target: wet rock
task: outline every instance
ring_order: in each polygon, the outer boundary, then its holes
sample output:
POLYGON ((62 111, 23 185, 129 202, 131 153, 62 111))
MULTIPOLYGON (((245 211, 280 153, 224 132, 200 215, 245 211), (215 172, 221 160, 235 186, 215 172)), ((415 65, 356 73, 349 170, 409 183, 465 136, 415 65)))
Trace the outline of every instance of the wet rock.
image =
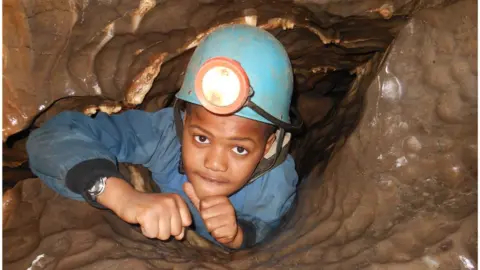
MULTIPOLYGON (((409 14, 426 6, 440 4, 419 1, 393 2, 386 6, 378 1, 348 3, 337 1, 313 5, 311 1, 296 1, 315 11, 318 24, 348 38, 339 40, 337 45, 322 46, 326 29, 310 36, 322 41, 321 55, 310 59, 324 58, 320 69, 313 68, 307 53, 298 57, 294 63, 308 79, 314 72, 336 69, 347 70, 356 76, 345 94, 334 97, 338 101, 329 113, 319 120, 308 101, 303 111, 311 125, 304 136, 296 140, 294 152, 300 175, 305 176, 299 187, 299 201, 279 230, 265 242, 251 249, 230 254, 211 247, 194 238, 183 242, 173 240, 165 242, 145 238, 134 228, 109 213, 92 208, 85 203, 66 199, 55 194, 37 179, 22 182, 4 197, 4 206, 15 210, 4 211, 4 267, 10 269, 25 269, 29 267, 91 269, 101 268, 150 269, 166 268, 245 269, 317 269, 320 264, 325 269, 471 269, 475 268, 477 171, 476 140, 476 66, 476 2, 464 0, 448 7, 420 11, 402 28, 392 25, 398 14, 409 14), (325 14, 326 11, 339 15, 360 15, 351 21, 325 14), (368 37, 372 33, 390 31, 390 35, 368 37), (385 50, 397 33, 396 29, 402 29, 389 50, 385 50), (373 20, 362 25, 362 18, 373 20)), ((112 3, 100 8, 106 17, 94 18, 93 6, 79 8, 79 25, 74 27, 68 43, 59 42, 45 50, 52 53, 62 44, 68 53, 59 57, 54 69, 51 65, 54 54, 32 59, 4 44, 8 85, 12 98, 7 100, 5 137, 25 127, 35 112, 56 97, 76 93, 96 95, 95 79, 108 86, 108 92, 118 103, 133 79, 146 67, 150 56, 162 51, 170 53, 192 40, 195 29, 183 30, 193 24, 184 16, 172 19, 179 24, 152 26, 159 31, 170 32, 172 41, 163 39, 151 51, 138 49, 149 42, 126 48, 136 37, 107 48, 112 51, 126 49, 129 53, 100 54, 96 36, 104 38, 115 31, 104 27, 134 8, 129 3, 117 7, 112 3), (35 92, 39 95, 26 107, 18 100, 24 83, 13 76, 29 68, 28 60, 43 68, 32 81, 52 86, 35 92), (101 56, 104 62, 111 56, 113 63, 122 63, 117 71, 103 69, 105 75, 93 70, 93 59, 101 56), (78 52, 82 48, 87 49, 74 76, 66 72, 71 52, 78 52), (11 66, 13 57, 26 57, 16 66, 11 66)), ((168 87, 153 86, 145 100, 159 99, 162 106, 181 76, 181 69, 169 68, 165 64, 159 72, 162 83, 174 78, 168 87)), ((12 12, 6 18, 23 27, 19 35, 23 48, 29 47, 26 17, 35 15, 34 9, 11 4, 12 12)), ((244 2, 229 6, 222 3, 217 14, 222 18, 242 13, 244 2)), ((283 43, 305 49, 304 45, 294 42, 306 32, 305 27, 292 38, 285 34, 283 43)), ((52 21, 70 22, 72 11, 60 3, 61 8, 68 11, 52 17, 52 21)), ((68 36, 58 25, 47 28, 50 36, 52 29, 62 33, 61 42, 68 36)), ((153 15, 162 10, 153 8, 146 23, 153 24, 153 15)), ((290 12, 286 4, 277 9, 290 12)), ((147 33, 147 27, 141 24, 138 28, 147 33)), ((291 14, 308 14, 300 9, 291 14)), ((169 63, 185 63, 176 58, 169 63)), ((291 19, 286 26, 299 23, 291 19)), ((327 76, 318 76, 311 84, 327 76)), ((176 6, 170 2, 157 5, 176 6)), ((122 20, 122 31, 128 28, 122 20)), ((259 16, 259 24, 267 20, 259 16)), ((173 18, 170 13, 163 20, 173 18)), ((47 42, 34 45, 46 46, 47 42)))

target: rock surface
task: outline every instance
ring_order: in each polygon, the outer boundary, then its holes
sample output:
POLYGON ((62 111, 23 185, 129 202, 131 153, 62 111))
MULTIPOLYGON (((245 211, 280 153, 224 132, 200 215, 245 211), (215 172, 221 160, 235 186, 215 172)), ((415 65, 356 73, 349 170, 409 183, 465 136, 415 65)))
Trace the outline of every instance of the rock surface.
MULTIPOLYGON (((477 243, 477 5, 475 1, 465 0, 448 6, 422 10, 415 14, 401 30, 382 62, 381 42, 373 43, 369 58, 353 60, 344 69, 355 69, 357 76, 348 92, 336 105, 336 115, 331 123, 321 126, 313 124, 305 137, 299 139, 294 153, 301 172, 306 176, 299 188, 299 202, 279 231, 263 244, 248 250, 230 254, 206 246, 192 238, 186 242, 148 240, 134 229, 109 213, 94 209, 84 203, 65 199, 55 194, 37 179, 29 179, 21 182, 3 196, 3 242, 4 256, 3 266, 7 269, 135 269, 292 269, 477 269, 477 243), (325 170, 324 147, 330 143, 333 153, 325 170), (323 138, 324 130, 336 131, 334 139, 323 138)), ((57 97, 76 93, 93 94, 94 84, 100 82, 103 97, 119 101, 128 78, 133 78, 152 58, 119 61, 117 70, 102 79, 94 74, 109 74, 82 70, 73 63, 88 61, 97 71, 101 67, 108 69, 99 59, 111 57, 122 48, 123 60, 150 42, 163 38, 175 51, 182 42, 174 41, 195 20, 208 25, 216 17, 228 16, 229 8, 203 3, 217 1, 200 1, 191 9, 202 15, 173 17, 168 15, 183 1, 172 1, 157 5, 146 15, 139 28, 155 25, 157 38, 146 35, 144 39, 136 40, 128 34, 131 22, 125 22, 126 27, 101 28, 134 8, 120 5, 114 9, 105 4, 102 11, 105 16, 93 17, 82 11, 72 17, 72 10, 61 2, 43 2, 34 8, 18 7, 19 3, 6 1, 13 12, 3 18, 19 29, 15 38, 4 40, 4 87, 7 83, 5 120, 11 124, 4 127, 4 136, 18 131, 39 108, 57 97), (111 31, 124 34, 100 52, 93 53, 111 31), (79 22, 66 34, 59 23, 47 24, 46 18, 72 25, 74 16, 79 22), (38 31, 51 37, 50 43, 34 44, 32 37, 38 31), (88 47, 83 39, 79 39, 80 34, 92 36, 88 47), (46 16, 52 9, 66 11, 53 16, 46 16), (163 18, 170 23, 154 23, 154 18, 163 18), (31 80, 22 80, 27 74, 34 74, 31 80), (27 17, 39 22, 23 23, 27 17), (75 81, 72 74, 85 76, 75 81)), ((378 1, 370 1, 364 5, 353 5, 350 11, 339 9, 340 2, 331 1, 328 6, 330 11, 344 15, 361 13, 383 4, 378 1)), ((186 63, 187 55, 162 68, 159 77, 177 73, 179 63, 186 63)), ((172 90, 180 77, 166 86, 153 85, 152 93, 164 93, 172 90)), ((420 8, 424 1, 400 7, 392 9, 401 13, 420 8)), ((152 108, 165 106, 165 95, 159 100, 152 94, 148 100, 158 104, 152 108)), ((357 50, 369 46, 357 43, 357 50)))

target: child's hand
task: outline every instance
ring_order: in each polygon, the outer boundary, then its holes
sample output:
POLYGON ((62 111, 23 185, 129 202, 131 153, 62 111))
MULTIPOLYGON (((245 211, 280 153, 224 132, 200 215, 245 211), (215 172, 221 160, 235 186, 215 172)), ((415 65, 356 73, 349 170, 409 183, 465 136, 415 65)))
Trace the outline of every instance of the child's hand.
POLYGON ((136 198, 132 198, 129 204, 119 216, 126 221, 141 224, 142 233, 147 237, 165 240, 173 236, 178 240, 183 239, 185 232, 185 227, 190 226, 191 220, 190 210, 182 198, 178 194, 166 193, 147 193, 137 192, 136 198))
POLYGON ((166 240, 172 236, 179 240, 183 239, 185 232, 185 227, 190 226, 192 221, 190 212, 188 207, 184 200, 177 194, 166 193, 160 194, 138 192, 121 179, 108 178, 106 190, 100 199, 99 202, 112 210, 122 219, 127 222, 140 225, 142 232, 146 237, 153 238, 158 238, 162 240, 166 240))
POLYGON ((237 248, 241 245, 243 238, 243 234, 241 229, 237 223, 234 207, 226 196, 213 196, 200 200, 197 195, 191 182, 187 182, 183 185, 183 189, 194 205, 199 211, 202 218, 209 232, 218 242, 233 248, 237 248))

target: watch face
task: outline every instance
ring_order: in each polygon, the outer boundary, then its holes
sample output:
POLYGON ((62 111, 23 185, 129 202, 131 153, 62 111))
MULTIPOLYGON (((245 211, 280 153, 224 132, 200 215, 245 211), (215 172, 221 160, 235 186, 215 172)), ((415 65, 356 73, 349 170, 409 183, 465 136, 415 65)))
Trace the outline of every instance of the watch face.
POLYGON ((87 191, 93 195, 98 195, 102 192, 105 185, 105 181, 106 179, 104 176, 97 181, 96 180, 95 184, 87 191))
POLYGON ((96 193, 97 192, 100 190, 100 183, 98 182, 94 184, 94 185, 90 190, 90 192, 96 193))

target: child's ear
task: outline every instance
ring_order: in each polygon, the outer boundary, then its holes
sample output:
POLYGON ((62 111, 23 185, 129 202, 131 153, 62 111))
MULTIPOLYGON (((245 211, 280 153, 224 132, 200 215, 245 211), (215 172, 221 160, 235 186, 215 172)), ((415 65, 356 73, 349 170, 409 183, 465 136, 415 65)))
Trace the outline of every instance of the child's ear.
POLYGON ((185 110, 184 112, 183 123, 184 127, 187 119, 188 116, 189 118, 189 114, 188 110, 185 110))
POLYGON ((276 132, 275 132, 271 134, 267 140, 266 147, 265 146, 264 156, 266 155, 272 146, 276 139, 276 132))
POLYGON ((184 111, 183 124, 185 127, 185 123, 188 116, 189 118, 192 109, 190 104, 186 103, 184 105, 184 111))

